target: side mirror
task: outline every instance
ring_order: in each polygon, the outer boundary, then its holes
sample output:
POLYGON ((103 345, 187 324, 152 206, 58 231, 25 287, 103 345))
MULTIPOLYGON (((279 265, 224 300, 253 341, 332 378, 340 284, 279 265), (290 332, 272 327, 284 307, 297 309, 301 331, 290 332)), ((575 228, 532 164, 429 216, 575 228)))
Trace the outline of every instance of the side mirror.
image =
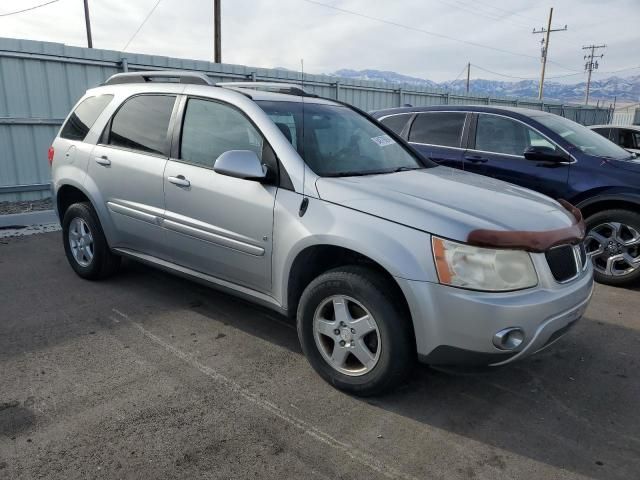
POLYGON ((525 159, 534 161, 555 162, 563 162, 568 161, 563 154, 558 152, 554 149, 549 147, 543 146, 531 146, 524 151, 524 155, 525 159))
POLYGON ((262 164, 256 153, 250 150, 230 150, 220 155, 216 160, 213 167, 215 172, 219 174, 242 179, 261 181, 267 179, 268 170, 266 166, 262 164))

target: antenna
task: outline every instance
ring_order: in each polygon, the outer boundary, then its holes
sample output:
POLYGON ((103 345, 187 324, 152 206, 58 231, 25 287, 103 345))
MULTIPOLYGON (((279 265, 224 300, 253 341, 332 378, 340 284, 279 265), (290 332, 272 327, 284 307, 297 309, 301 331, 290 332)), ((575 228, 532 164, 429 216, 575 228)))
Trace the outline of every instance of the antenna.
MULTIPOLYGON (((306 180, 306 172, 307 166, 304 156, 305 158, 305 106, 304 95, 301 96, 302 106, 302 123, 301 150, 301 157, 303 160, 302 192, 303 198, 300 207, 299 212, 299 216, 302 217, 306 212, 308 205, 309 201, 307 196, 305 192, 306 180)), ((302 88, 304 92, 304 60, 305 59, 301 58, 301 78, 302 88)))

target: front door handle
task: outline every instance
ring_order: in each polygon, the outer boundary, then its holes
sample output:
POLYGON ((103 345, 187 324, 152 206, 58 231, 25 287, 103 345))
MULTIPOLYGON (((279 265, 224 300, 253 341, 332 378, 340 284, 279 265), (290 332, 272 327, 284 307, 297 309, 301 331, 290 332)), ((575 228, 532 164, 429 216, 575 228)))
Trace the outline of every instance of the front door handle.
POLYGON ((111 161, 109 159, 106 155, 101 155, 103 156, 95 157, 96 164, 97 163, 101 165, 107 166, 111 165, 111 161))
POLYGON ((182 187, 189 187, 190 185, 190 181, 186 179, 183 175, 179 175, 177 176, 169 176, 167 179, 169 182, 175 185, 182 187))
POLYGON ((479 155, 472 155, 470 156, 465 156, 465 160, 469 161, 473 163, 485 163, 489 160, 488 159, 479 155))

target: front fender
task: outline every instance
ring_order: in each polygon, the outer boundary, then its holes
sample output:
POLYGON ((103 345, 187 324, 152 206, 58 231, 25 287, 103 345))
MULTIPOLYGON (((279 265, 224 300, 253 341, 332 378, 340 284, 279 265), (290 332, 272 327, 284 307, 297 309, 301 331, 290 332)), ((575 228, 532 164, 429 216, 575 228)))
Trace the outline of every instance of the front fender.
POLYGON ((286 308, 289 276, 290 271, 297 256, 308 247, 320 245, 329 245, 349 249, 367 257, 379 264, 391 275, 411 280, 428 281, 437 281, 437 277, 431 251, 429 234, 367 214, 311 197, 306 213, 300 218, 299 207, 303 197, 299 194, 284 190, 279 190, 274 211, 273 263, 274 289, 273 296, 286 308))

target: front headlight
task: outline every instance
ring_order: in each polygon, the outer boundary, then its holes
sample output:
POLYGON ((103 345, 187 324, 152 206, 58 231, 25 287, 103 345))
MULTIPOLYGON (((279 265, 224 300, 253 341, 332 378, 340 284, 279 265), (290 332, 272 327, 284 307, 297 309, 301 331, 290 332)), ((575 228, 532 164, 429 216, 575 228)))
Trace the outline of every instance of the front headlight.
POLYGON ((537 276, 530 256, 526 251, 512 250, 498 250, 476 247, 439 238, 434 236, 432 240, 432 247, 439 281, 443 284, 476 290, 489 291, 508 291, 528 288, 537 285, 537 276))

